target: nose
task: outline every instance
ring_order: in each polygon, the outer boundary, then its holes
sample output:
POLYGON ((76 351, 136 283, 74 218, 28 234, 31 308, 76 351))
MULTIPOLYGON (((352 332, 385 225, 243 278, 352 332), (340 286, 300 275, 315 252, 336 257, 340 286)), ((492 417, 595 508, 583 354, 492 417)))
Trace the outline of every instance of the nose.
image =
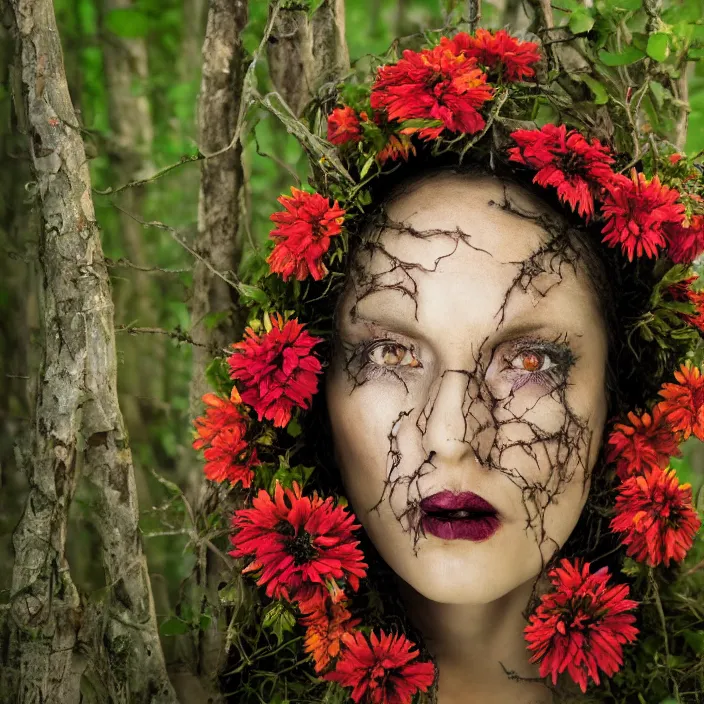
POLYGON ((472 405, 471 389, 474 382, 468 372, 457 370, 446 370, 431 389, 428 400, 419 420, 419 425, 422 435, 422 444, 426 454, 446 463, 458 463, 468 454, 473 454, 471 439, 473 435, 471 428, 474 424, 469 410, 472 405))

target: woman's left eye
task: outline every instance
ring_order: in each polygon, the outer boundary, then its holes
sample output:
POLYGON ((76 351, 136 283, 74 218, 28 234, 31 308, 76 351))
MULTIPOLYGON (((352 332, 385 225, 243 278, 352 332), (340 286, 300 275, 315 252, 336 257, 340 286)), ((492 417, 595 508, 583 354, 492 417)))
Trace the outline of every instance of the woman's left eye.
POLYGON ((533 373, 538 372, 547 371, 553 368, 555 364, 547 353, 534 350, 529 350, 520 352, 510 361, 511 367, 519 370, 533 373))

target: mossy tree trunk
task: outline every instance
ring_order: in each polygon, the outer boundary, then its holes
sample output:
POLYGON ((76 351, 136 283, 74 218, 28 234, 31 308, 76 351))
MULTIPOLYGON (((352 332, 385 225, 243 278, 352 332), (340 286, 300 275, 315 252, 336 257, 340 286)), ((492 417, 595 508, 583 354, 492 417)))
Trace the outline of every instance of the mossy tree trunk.
POLYGON ((4 702, 67 704, 79 702, 172 703, 177 701, 167 677, 157 629, 146 561, 142 549, 132 458, 117 397, 113 306, 98 226, 95 219, 86 156, 67 86, 60 42, 51 0, 10 0, 7 16, 17 45, 14 67, 15 102, 20 129, 26 134, 41 223, 38 262, 40 277, 43 354, 33 426, 33 446, 26 469, 29 486, 28 500, 13 537, 15 556, 10 604, 5 614, 0 659, 0 697, 4 702), (80 596, 72 580, 66 554, 69 509, 80 476, 90 486, 93 516, 101 542, 106 588, 86 599, 80 596))
POLYGON ((275 87, 295 114, 300 115, 305 106, 320 87, 327 82, 337 82, 349 69, 349 54, 345 37, 345 0, 324 0, 310 17, 308 10, 285 7, 281 7, 275 21, 267 48, 270 75, 275 87))

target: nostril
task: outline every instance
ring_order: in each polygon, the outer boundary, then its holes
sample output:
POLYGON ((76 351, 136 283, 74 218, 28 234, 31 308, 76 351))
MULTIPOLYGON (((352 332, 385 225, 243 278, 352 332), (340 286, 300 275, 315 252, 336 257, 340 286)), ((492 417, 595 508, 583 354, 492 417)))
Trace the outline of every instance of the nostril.
POLYGON ((429 453, 429 454, 426 461, 428 464, 432 464, 432 461, 436 454, 436 453, 434 450, 429 453))

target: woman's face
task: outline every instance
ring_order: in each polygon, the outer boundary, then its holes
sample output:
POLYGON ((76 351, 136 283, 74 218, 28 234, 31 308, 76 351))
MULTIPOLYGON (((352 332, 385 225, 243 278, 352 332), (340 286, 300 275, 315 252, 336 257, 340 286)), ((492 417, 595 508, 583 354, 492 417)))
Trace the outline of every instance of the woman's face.
POLYGON ((388 203, 379 231, 359 253, 338 309, 337 344, 326 387, 337 460, 351 505, 384 560, 407 583, 426 598, 443 603, 489 603, 532 579, 572 532, 586 500, 606 414, 605 376, 607 349, 605 326, 577 244, 572 244, 559 217, 522 188, 493 177, 440 173, 414 181, 388 203))

